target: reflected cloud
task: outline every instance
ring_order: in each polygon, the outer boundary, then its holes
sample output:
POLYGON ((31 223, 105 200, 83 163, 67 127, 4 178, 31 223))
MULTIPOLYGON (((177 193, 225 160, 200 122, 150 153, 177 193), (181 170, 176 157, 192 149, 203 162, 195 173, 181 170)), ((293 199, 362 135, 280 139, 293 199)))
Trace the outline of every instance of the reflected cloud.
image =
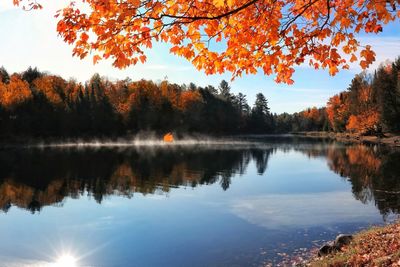
POLYGON ((354 202, 354 198, 350 192, 327 192, 326 193, 306 194, 281 194, 279 195, 275 194, 241 199, 234 202, 231 207, 231 212, 237 216, 253 224, 271 229, 282 229, 282 227, 297 227, 329 226, 337 223, 344 222, 349 223, 366 221, 377 214, 377 209, 373 206, 369 204, 366 208, 361 202, 354 202), (363 208, 363 214, 359 213, 360 208, 363 208))

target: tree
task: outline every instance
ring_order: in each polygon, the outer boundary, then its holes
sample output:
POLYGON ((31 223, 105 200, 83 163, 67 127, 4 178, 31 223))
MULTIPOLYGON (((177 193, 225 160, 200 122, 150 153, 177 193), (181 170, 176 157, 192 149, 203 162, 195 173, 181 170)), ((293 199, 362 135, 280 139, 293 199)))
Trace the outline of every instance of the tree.
POLYGON ((254 105, 253 112, 264 116, 269 115, 269 111, 268 102, 264 95, 262 93, 258 93, 256 96, 255 104, 254 105))
POLYGON ((35 68, 29 67, 26 71, 22 73, 22 79, 26 81, 30 84, 36 79, 43 76, 43 72, 42 74, 35 66, 35 68))
POLYGON ((4 84, 0 82, 0 104, 6 108, 10 109, 14 109, 18 106, 32 98, 32 93, 27 82, 22 80, 20 76, 16 74, 12 75, 8 84, 4 84))
MULTIPOLYGON (((73 55, 83 58, 90 55, 95 63, 101 59, 112 58, 114 66, 121 68, 133 64, 146 61, 145 48, 151 48, 155 41, 171 43, 170 52, 187 59, 198 69, 208 74, 220 73, 228 71, 235 77, 247 73, 255 73, 262 70, 267 75, 275 73, 277 82, 294 83, 291 79, 295 66, 307 62, 315 68, 327 68, 332 76, 341 68, 349 68, 348 62, 358 61, 364 70, 376 57, 370 46, 362 47, 356 38, 358 33, 380 33, 386 23, 397 20, 400 16, 398 0, 375 1, 369 0, 364 1, 278 0, 273 1, 261 0, 226 0, 194 1, 180 0, 175 1, 145 0, 116 1, 106 0, 82 0, 73 2, 55 15, 60 18, 56 29, 66 42, 74 46, 73 55)), ((17 6, 22 2, 26 8, 35 9, 42 7, 36 0, 12 0, 17 6)))
POLYGON ((218 93, 217 89, 213 86, 211 85, 209 85, 204 88, 204 89, 208 91, 210 93, 214 95, 217 95, 218 93))
POLYGON ((231 89, 228 82, 226 80, 222 80, 220 83, 219 88, 218 86, 219 91, 219 95, 225 100, 231 100, 232 96, 230 92, 230 88, 231 89))
POLYGON ((348 107, 348 92, 342 92, 341 94, 335 95, 329 99, 326 107, 326 111, 329 122, 331 127, 335 132, 339 132, 344 130, 349 116, 348 107))
POLYGON ((239 94, 235 97, 237 106, 238 106, 239 112, 243 115, 249 114, 250 108, 247 102, 246 95, 245 95, 241 93, 237 93, 239 94))
POLYGON ((4 83, 8 83, 10 79, 9 75, 5 68, 4 67, 0 67, 0 82, 4 83))
POLYGON ((271 129, 272 123, 272 119, 273 119, 269 111, 268 102, 264 95, 261 93, 256 94, 256 99, 253 107, 251 112, 250 127, 251 131, 255 133, 264 133, 269 132, 273 129, 271 129))
POLYGON ((400 85, 398 81, 400 70, 400 57, 394 63, 390 64, 383 65, 379 67, 375 74, 373 83, 372 83, 374 98, 378 107, 380 115, 380 120, 381 124, 386 131, 400 131, 400 85))

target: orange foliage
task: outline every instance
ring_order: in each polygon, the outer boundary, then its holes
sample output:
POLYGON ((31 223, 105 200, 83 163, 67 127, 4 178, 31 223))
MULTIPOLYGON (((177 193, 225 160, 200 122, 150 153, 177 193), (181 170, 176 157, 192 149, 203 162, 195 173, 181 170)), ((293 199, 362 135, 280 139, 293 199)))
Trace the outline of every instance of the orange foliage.
POLYGON ((359 128, 359 120, 357 116, 353 115, 352 114, 349 118, 348 122, 346 126, 346 129, 349 130, 355 130, 359 128))
MULTIPOLYGON (((172 45, 170 52, 188 59, 198 70, 204 70, 207 75, 229 71, 235 77, 247 73, 253 74, 262 69, 265 75, 277 74, 276 82, 293 83, 292 76, 295 66, 307 62, 315 68, 328 69, 331 75, 336 74, 340 68, 349 69, 345 55, 350 55, 350 62, 358 60, 362 68, 367 68, 375 59, 375 54, 369 45, 359 52, 360 45, 355 34, 360 32, 373 33, 380 33, 384 25, 399 18, 400 13, 391 12, 400 6, 398 1, 349 1, 257 0, 215 0, 203 1, 199 0, 189 1, 185 0, 167 1, 154 0, 140 1, 81 0, 74 1, 55 15, 60 18, 56 29, 66 42, 74 46, 73 55, 83 58, 91 54, 95 63, 101 59, 113 59, 113 65, 119 68, 146 61, 145 48, 151 48, 154 42, 166 42, 172 45), (214 45, 220 41, 224 45, 214 45)), ((23 1, 28 8, 42 8, 35 0, 12 0, 17 5, 23 1)))
POLYGON ((326 110, 329 121, 332 126, 333 126, 334 123, 333 122, 335 117, 335 113, 336 109, 340 106, 340 99, 338 95, 334 95, 334 96, 330 98, 327 104, 326 110))
POLYGON ((362 145, 356 145, 358 146, 353 146, 349 147, 346 149, 346 153, 348 157, 348 160, 351 165, 361 165, 367 170, 374 171, 378 171, 381 165, 381 161, 373 152, 369 147, 362 145))
POLYGON ((181 93, 180 98, 180 108, 184 110, 186 110, 194 104, 200 102, 202 98, 198 91, 185 91, 181 93))
POLYGON ((318 120, 320 116, 319 110, 315 107, 312 108, 304 111, 302 113, 304 117, 314 121, 318 121, 318 120))
POLYGON ((107 82, 107 86, 105 92, 110 102, 115 110, 124 117, 126 118, 128 115, 130 108, 129 97, 132 92, 132 85, 125 81, 116 81, 118 82, 114 83, 107 82))
POLYGON ((4 84, 0 82, 0 104, 5 107, 11 109, 15 107, 15 106, 24 102, 31 98, 32 98, 32 93, 27 82, 22 80, 19 75, 12 75, 8 84, 4 84))
POLYGON ((61 104, 63 101, 60 94, 62 89, 63 91, 66 86, 65 83, 62 78, 55 76, 48 76, 46 75, 39 78, 38 78, 33 81, 33 85, 39 92, 43 93, 50 102, 57 105, 61 104))
POLYGON ((173 106, 175 107, 179 107, 180 89, 176 86, 172 84, 169 84, 168 81, 164 81, 160 84, 161 90, 161 92, 162 96, 170 100, 173 106))
POLYGON ((361 89, 359 93, 359 101, 362 103, 368 103, 371 99, 372 90, 370 86, 368 86, 361 88, 361 89))
POLYGON ((131 105, 139 107, 141 102, 141 98, 145 97, 152 102, 153 105, 161 105, 162 96, 160 91, 157 85, 152 82, 153 81, 139 80, 141 81, 134 82, 129 85, 129 95, 128 99, 129 105, 131 105))
POLYGON ((329 122, 331 126, 335 131, 339 130, 341 129, 337 129, 336 121, 345 121, 348 110, 348 105, 340 98, 346 98, 346 93, 341 93, 341 95, 335 95, 329 99, 326 107, 326 111, 329 122))
POLYGON ((69 100, 69 101, 73 101, 76 100, 79 94, 80 90, 82 90, 82 85, 74 80, 69 80, 71 81, 67 82, 65 89, 65 92, 64 92, 66 96, 69 100))
POLYGON ((165 142, 170 143, 174 141, 174 137, 173 137, 172 133, 168 133, 164 135, 163 140, 165 142))
POLYGON ((377 125, 379 121, 379 113, 375 110, 370 110, 362 113, 358 115, 351 115, 348 122, 346 126, 346 129, 352 131, 364 133, 370 130, 374 130, 375 126, 377 126, 377 125))

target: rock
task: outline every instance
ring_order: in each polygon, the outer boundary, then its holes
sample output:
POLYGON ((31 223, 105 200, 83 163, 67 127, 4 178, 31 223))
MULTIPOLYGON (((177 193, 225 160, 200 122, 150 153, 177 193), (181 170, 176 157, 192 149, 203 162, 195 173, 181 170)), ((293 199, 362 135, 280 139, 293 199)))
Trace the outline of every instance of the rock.
POLYGON ((320 248, 318 252, 318 256, 320 257, 325 256, 334 252, 338 250, 337 249, 335 245, 331 243, 327 243, 329 244, 326 244, 321 247, 320 248))
POLYGON ((353 237, 354 236, 350 235, 341 234, 337 236, 335 240, 334 245, 339 248, 339 249, 345 245, 346 245, 350 244, 353 239, 353 237))
POLYGON ((319 257, 328 255, 329 254, 333 253, 340 250, 344 245, 348 245, 353 240, 353 236, 351 235, 350 235, 341 234, 337 236, 334 242, 331 242, 324 245, 319 249, 318 254, 319 257))

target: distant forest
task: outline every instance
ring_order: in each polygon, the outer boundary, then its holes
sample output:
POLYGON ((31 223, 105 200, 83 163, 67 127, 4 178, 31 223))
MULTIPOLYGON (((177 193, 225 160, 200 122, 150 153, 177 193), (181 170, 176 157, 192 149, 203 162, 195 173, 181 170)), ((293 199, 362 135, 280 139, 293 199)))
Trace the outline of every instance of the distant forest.
POLYGON ((192 83, 185 85, 174 84, 165 80, 157 83, 145 80, 135 81, 128 79, 116 81, 111 81, 97 74, 93 75, 90 80, 83 84, 72 79, 67 81, 61 77, 41 72, 36 68, 29 68, 21 73, 9 74, 4 67, 0 68, 0 136, 9 138, 18 136, 41 137, 100 137, 133 134, 143 131, 153 131, 160 134, 168 132, 187 133, 203 133, 219 135, 230 134, 255 134, 284 133, 300 131, 331 131, 340 132, 347 131, 365 134, 373 134, 381 132, 400 132, 400 57, 395 62, 382 64, 373 74, 362 73, 355 76, 347 90, 330 98, 325 107, 319 108, 313 107, 297 113, 272 114, 268 106, 268 100, 262 93, 258 93, 254 104, 250 106, 242 92, 236 95, 231 92, 229 83, 223 80, 217 88, 213 86, 199 87, 192 83))

